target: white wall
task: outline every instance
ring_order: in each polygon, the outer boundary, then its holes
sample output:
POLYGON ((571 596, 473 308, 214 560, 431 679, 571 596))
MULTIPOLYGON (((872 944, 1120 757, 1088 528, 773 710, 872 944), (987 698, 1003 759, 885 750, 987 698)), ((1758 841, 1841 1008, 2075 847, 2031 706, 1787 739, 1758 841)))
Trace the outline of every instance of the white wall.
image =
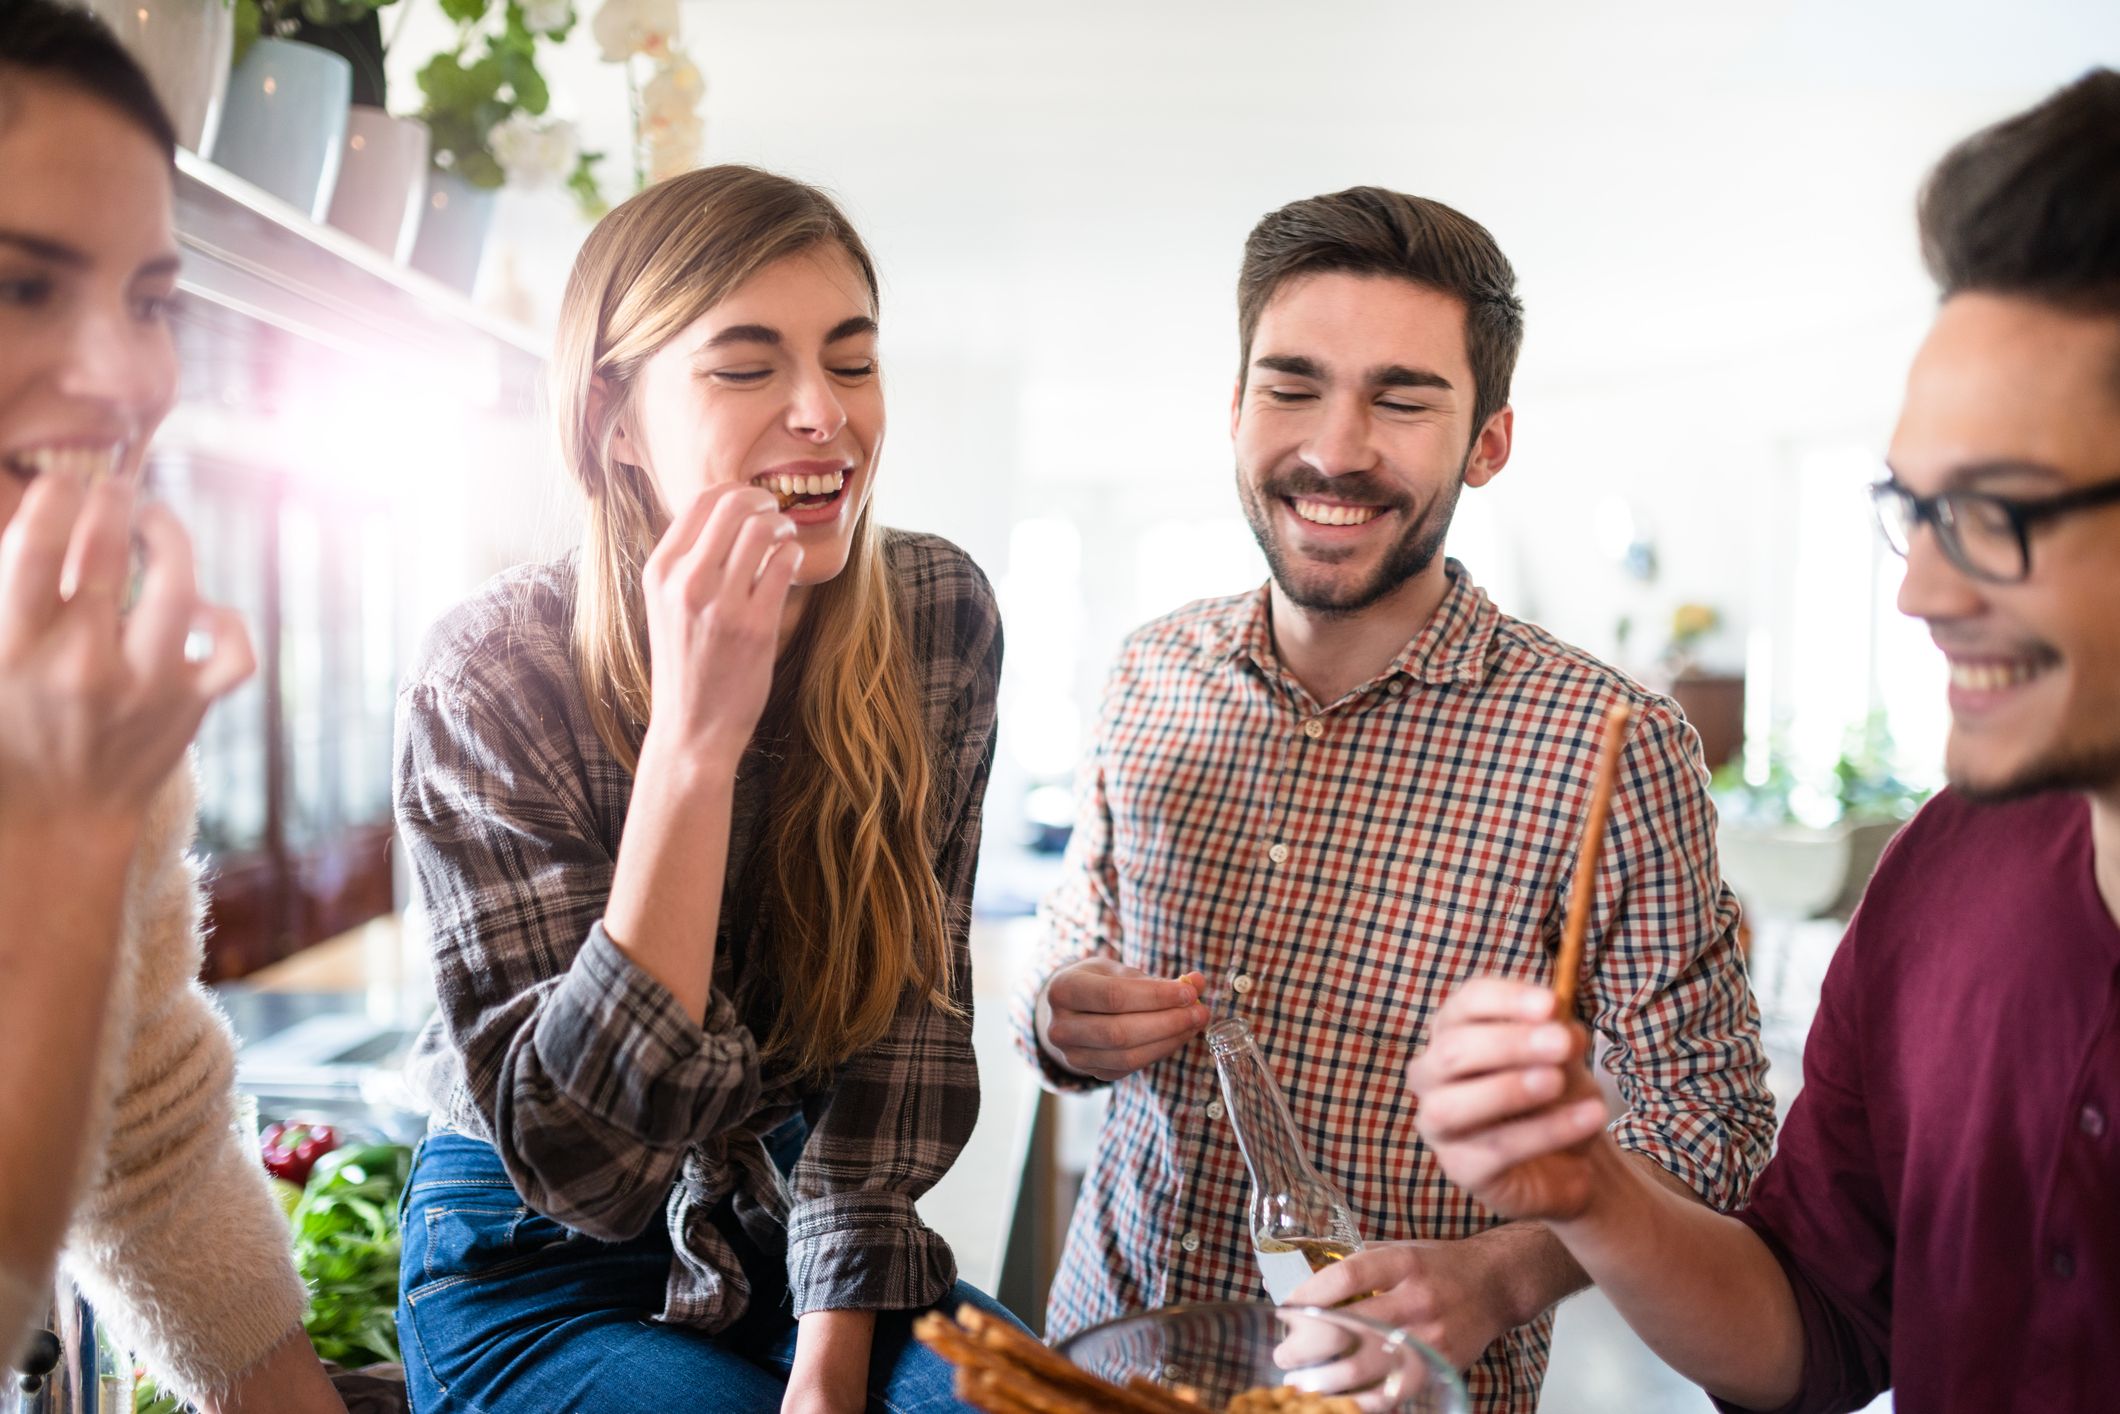
MULTIPOLYGON (((881 260, 892 429, 884 498, 891 519, 953 535, 1000 576, 1015 523, 1039 515, 1076 521, 1083 541, 1076 685, 1087 702, 1116 635, 1165 598, 1230 589, 1259 572, 1240 552, 1202 559, 1236 514, 1225 425, 1234 353, 1232 282, 1244 232, 1273 205, 1362 181, 1444 198, 1488 224, 1517 266, 1528 309, 1515 464, 1479 501, 1460 544, 1506 606, 1602 649, 1620 612, 1635 613, 1649 651, 1677 601, 1714 603, 1732 623, 1719 651, 1729 659, 1790 592, 1778 517, 1797 460, 1818 448, 1884 448, 1902 371, 1932 306, 1913 243, 1912 196, 1922 172, 1950 142, 2098 62, 2120 63, 2120 7, 2109 3, 1801 0, 1710 5, 1527 0, 1479 6, 1328 0, 1297 6, 1241 0, 1088 0, 1043 7, 967 0, 687 0, 686 43, 708 76, 708 158, 755 162, 819 181, 841 194, 881 260), (1585 528, 1608 498, 1627 501, 1655 536, 1663 571, 1656 585, 1631 590, 1585 528), (1199 537, 1146 530, 1194 521, 1221 522, 1199 537)), ((549 313, 581 230, 558 197, 509 197, 501 223, 524 293, 549 313)), ((579 33, 553 69, 562 109, 582 119, 591 145, 623 148, 623 84, 579 33)), ((438 25, 418 14, 393 57, 403 107, 438 25)))

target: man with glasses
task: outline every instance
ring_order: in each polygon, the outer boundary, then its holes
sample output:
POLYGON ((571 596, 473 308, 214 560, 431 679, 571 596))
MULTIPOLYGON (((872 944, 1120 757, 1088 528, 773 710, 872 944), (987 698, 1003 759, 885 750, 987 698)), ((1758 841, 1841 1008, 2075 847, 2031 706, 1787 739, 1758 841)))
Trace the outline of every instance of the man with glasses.
POLYGON ((1877 505, 1887 536, 1909 563, 1899 606, 1925 622, 1950 663, 1949 788, 1890 847, 1834 961, 1805 1053, 1805 1085, 1747 1211, 1729 1218, 1647 1183, 1614 1150, 1578 1055, 1581 1035, 1551 1022, 1546 991, 1483 978, 1446 1001, 1431 1047, 1411 1065, 1420 1131, 1453 1179, 1499 1213, 1544 1220, 1652 1347, 1731 1410, 1851 1411, 1893 1385, 1899 1411, 2080 1411, 2120 1405, 2120 853, 2120 74, 2098 69, 2035 108, 1974 136, 1945 156, 1921 197, 1924 253, 1946 299, 1914 366, 1877 505))

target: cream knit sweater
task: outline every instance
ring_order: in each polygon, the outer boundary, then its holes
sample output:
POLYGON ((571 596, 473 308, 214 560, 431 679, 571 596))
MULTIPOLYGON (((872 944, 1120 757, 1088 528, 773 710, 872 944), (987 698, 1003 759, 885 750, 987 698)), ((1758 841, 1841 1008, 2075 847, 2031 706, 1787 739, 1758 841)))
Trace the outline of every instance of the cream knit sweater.
POLYGON ((90 1141, 61 1261, 101 1317, 167 1387, 193 1400, 220 1393, 297 1327, 306 1294, 292 1264, 289 1233, 252 1144, 235 1133, 233 1038, 225 1019, 196 979, 202 960, 202 909, 196 870, 188 852, 194 833, 196 790, 188 763, 175 771, 150 808, 126 884, 123 930, 104 1036, 90 1141))

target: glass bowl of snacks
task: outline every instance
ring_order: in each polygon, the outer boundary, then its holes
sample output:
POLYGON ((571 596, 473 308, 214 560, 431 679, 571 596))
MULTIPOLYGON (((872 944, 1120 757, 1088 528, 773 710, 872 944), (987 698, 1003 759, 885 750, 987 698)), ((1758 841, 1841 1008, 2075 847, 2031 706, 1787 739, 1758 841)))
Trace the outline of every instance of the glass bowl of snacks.
POLYGON ((1054 1414, 1270 1414, 1470 1414, 1463 1383, 1434 1352, 1407 1334, 1341 1311, 1247 1303, 1201 1303, 1166 1307, 1085 1329, 1051 1350, 967 1307, 960 1326, 934 1316, 921 1336, 959 1366, 958 1396, 982 1410, 1036 1409, 1054 1414))

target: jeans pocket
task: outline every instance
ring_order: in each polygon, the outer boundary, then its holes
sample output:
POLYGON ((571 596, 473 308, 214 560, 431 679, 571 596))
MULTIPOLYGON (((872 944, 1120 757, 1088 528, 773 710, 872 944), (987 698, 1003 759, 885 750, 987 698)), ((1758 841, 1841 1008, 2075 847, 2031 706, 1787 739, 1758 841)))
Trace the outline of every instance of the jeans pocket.
POLYGON ((469 1192, 418 1205, 411 1213, 404 1256, 409 1270, 419 1273, 419 1284, 407 1288, 404 1299, 413 1306, 447 1288, 497 1278, 533 1265, 550 1248, 568 1239, 568 1229, 502 1194, 469 1192))

